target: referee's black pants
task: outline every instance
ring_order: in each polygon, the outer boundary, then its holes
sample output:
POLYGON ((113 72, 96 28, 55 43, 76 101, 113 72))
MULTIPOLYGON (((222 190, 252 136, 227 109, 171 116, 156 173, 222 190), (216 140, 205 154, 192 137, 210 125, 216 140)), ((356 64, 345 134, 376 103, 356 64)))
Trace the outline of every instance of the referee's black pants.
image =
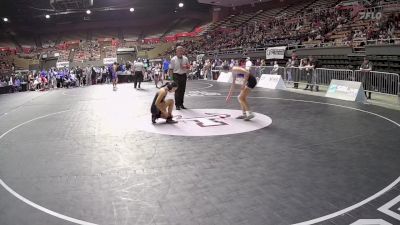
POLYGON ((175 93, 175 105, 178 106, 182 106, 184 102, 184 97, 186 88, 187 74, 180 74, 174 73, 173 76, 173 80, 177 83, 178 87, 178 88, 175 93))

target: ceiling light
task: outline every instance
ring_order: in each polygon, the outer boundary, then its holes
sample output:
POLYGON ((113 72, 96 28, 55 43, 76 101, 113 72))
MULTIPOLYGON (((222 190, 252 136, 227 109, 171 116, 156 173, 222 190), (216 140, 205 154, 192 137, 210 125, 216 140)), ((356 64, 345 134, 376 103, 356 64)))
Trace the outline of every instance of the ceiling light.
POLYGON ((46 14, 48 15, 45 15, 46 20, 47 19, 50 19, 50 15, 46 14))
POLYGON ((91 14, 91 10, 87 10, 86 13, 87 14, 91 14))
POLYGON ((8 18, 3 18, 4 23, 5 22, 8 22, 8 18))
POLYGON ((178 5, 181 9, 184 5, 181 1, 178 5))
POLYGON ((130 10, 130 12, 134 12, 134 8, 130 8, 129 12, 130 10))

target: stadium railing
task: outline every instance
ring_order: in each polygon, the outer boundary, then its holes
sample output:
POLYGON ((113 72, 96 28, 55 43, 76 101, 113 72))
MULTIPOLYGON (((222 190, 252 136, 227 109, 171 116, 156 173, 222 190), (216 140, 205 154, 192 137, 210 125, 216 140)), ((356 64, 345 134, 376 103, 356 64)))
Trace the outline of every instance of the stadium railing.
MULTIPOLYGON (((319 68, 315 70, 315 79, 313 79, 313 70, 306 70, 305 68, 295 67, 278 67, 277 69, 272 66, 251 66, 250 71, 255 77, 259 78, 264 74, 270 74, 281 75, 286 83, 296 83, 323 86, 329 86, 332 79, 361 82, 365 91, 368 91, 382 94, 400 96, 400 74, 375 71, 366 72, 358 70, 334 69, 319 68)), ((221 67, 217 67, 212 70, 217 73, 221 71, 221 67)))
POLYGON ((379 93, 391 95, 399 95, 400 82, 399 78, 399 74, 382 72, 376 71, 365 72, 363 71, 357 70, 353 73, 355 81, 362 82, 363 84, 364 90, 379 93))

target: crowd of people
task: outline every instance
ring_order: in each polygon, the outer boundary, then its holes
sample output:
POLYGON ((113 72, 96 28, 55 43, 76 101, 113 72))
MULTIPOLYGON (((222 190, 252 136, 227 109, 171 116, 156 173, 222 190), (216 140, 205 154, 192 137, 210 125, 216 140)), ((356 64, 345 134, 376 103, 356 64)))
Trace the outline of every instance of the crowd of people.
POLYGON ((240 48, 245 49, 279 45, 298 44, 312 40, 329 41, 325 39, 328 33, 341 24, 347 23, 351 19, 349 10, 338 10, 334 9, 329 9, 319 10, 315 12, 302 15, 294 18, 290 18, 282 16, 263 22, 252 22, 240 27, 234 28, 220 28, 208 33, 203 39, 184 41, 183 46, 190 52, 199 52, 220 51, 226 49, 240 48))
MULTIPOLYGON (((9 87, 7 93, 12 92, 16 92, 24 90, 29 91, 44 91, 56 88, 63 88, 80 87, 99 84, 110 84, 113 80, 113 75, 127 77, 122 82, 132 82, 139 85, 138 88, 140 88, 140 82, 145 81, 154 81, 157 88, 160 83, 163 84, 163 79, 169 79, 168 74, 163 72, 163 66, 161 61, 151 62, 146 59, 139 59, 133 62, 115 63, 103 66, 92 66, 88 65, 82 69, 80 66, 68 68, 68 67, 59 68, 53 67, 48 69, 25 71, 13 71, 8 75, 0 75, 0 87, 9 87), (141 72, 141 77, 137 74, 141 72), (25 88, 21 87, 26 84, 25 88)), ((168 70, 169 63, 167 60, 166 66, 166 70, 168 70)))
MULTIPOLYGON (((395 31, 400 31, 400 15, 397 11, 390 14, 384 14, 381 18, 366 20, 366 24, 359 29, 352 29, 352 24, 359 19, 358 14, 351 8, 328 8, 324 9, 315 9, 298 13, 295 17, 283 15, 260 22, 252 22, 236 27, 226 27, 222 26, 219 28, 207 33, 204 37, 186 41, 177 44, 185 47, 188 51, 196 54, 208 52, 219 52, 231 49, 250 49, 284 45, 306 45, 309 43, 328 44, 337 45, 334 33, 343 30, 349 31, 348 35, 340 40, 342 45, 354 45, 353 40, 357 41, 360 36, 365 40, 397 38, 395 31)), ((171 49, 163 55, 170 55, 175 49, 171 49)), ((381 3, 379 1, 369 7, 381 3)))

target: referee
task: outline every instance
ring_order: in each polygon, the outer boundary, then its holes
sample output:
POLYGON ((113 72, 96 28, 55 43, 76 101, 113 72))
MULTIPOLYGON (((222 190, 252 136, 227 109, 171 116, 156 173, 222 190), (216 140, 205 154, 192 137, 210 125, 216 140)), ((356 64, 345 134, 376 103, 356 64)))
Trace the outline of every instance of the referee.
POLYGON ((187 57, 183 55, 184 51, 184 49, 181 45, 176 48, 176 56, 174 56, 171 60, 169 67, 169 74, 177 84, 178 88, 176 92, 175 93, 175 100, 176 110, 185 109, 187 108, 183 105, 184 101, 184 97, 186 88, 187 74, 187 72, 190 67, 189 61, 187 57))

